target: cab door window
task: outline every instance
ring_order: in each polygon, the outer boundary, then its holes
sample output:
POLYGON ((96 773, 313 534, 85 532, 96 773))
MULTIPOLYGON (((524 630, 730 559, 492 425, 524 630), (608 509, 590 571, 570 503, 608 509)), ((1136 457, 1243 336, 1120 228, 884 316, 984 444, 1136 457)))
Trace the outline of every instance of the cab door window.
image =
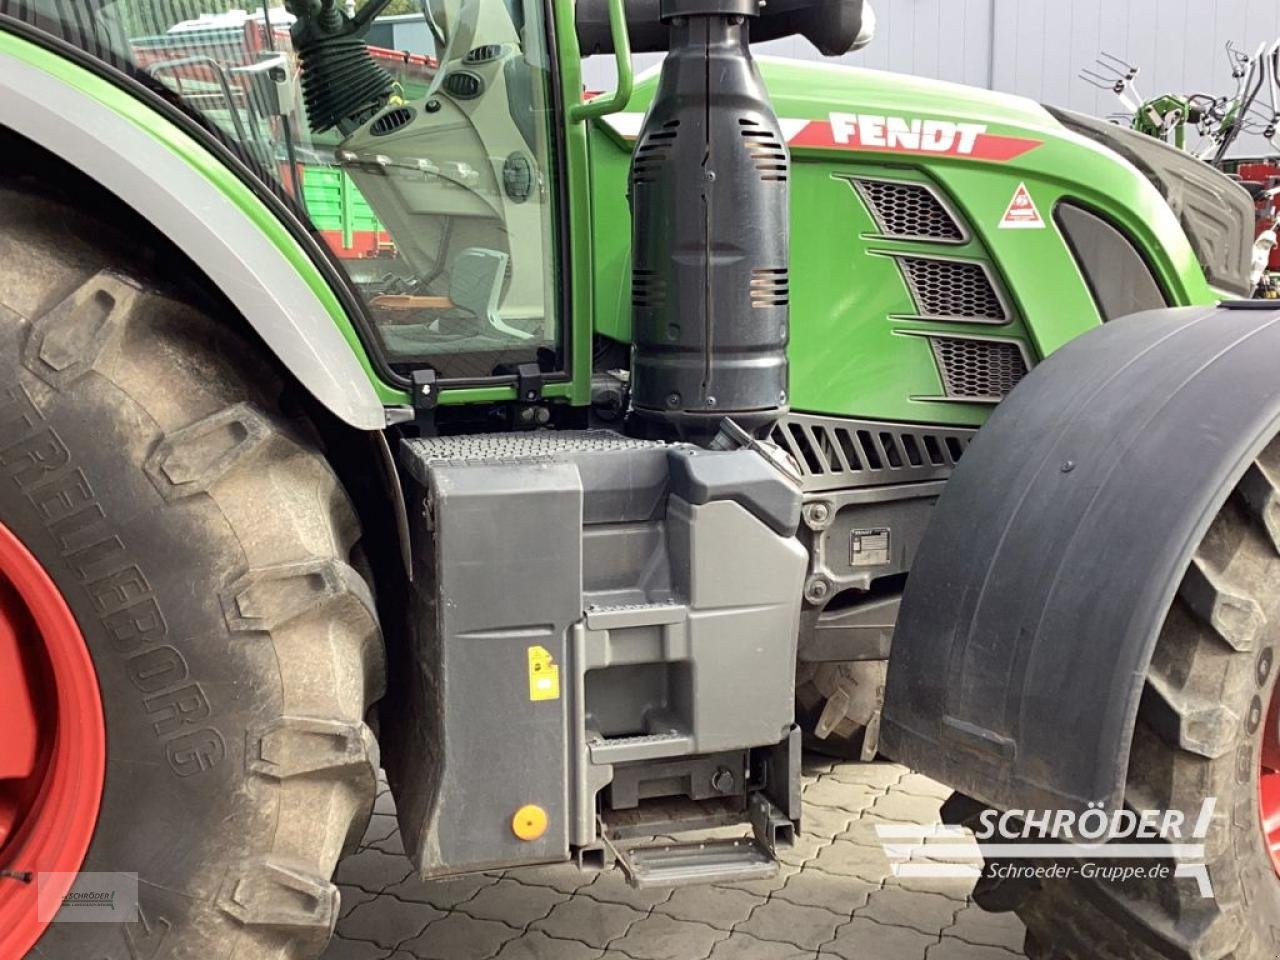
POLYGON ((474 380, 510 375, 520 363, 536 362, 546 372, 563 369, 564 342, 557 264, 556 135, 550 52, 543 0, 374 0, 376 6, 345 7, 333 0, 290 0, 286 6, 229 10, 224 0, 33 0, 32 20, 162 92, 211 129, 301 214, 336 257, 365 303, 386 356, 403 369, 433 368, 441 379, 474 380))

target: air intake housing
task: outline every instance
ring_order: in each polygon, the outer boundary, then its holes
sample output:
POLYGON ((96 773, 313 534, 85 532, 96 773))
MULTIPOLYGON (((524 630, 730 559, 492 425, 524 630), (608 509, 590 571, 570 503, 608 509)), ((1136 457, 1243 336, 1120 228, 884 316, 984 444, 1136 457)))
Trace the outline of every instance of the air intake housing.
POLYGON ((640 418, 694 442, 706 442, 725 416, 761 435, 788 407, 789 152, 748 47, 748 25, 758 13, 758 0, 663 0, 660 16, 671 34, 656 96, 636 144, 630 180, 633 230, 633 293, 633 409, 640 418))

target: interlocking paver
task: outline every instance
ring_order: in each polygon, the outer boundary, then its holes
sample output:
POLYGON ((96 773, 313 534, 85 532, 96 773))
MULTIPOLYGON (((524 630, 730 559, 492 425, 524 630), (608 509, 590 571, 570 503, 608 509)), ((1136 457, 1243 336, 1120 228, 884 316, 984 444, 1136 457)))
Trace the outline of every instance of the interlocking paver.
POLYGON ((623 937, 633 924, 645 918, 646 913, 624 905, 593 900, 588 897, 579 897, 558 903, 546 917, 535 922, 531 927, 556 938, 578 940, 600 949, 623 937))
POLYGON ((672 889, 654 888, 637 890, 630 887, 620 869, 612 869, 599 874, 591 885, 580 889, 579 894, 602 902, 617 903, 647 912, 658 904, 667 901, 672 895, 672 889))
POLYGON ((342 860, 339 865, 334 878, 336 883, 342 886, 355 886, 372 893, 379 893, 387 887, 404 880, 412 873, 411 863, 404 857, 387 854, 373 848, 364 848, 342 860))
POLYGON ((579 942, 555 939, 539 931, 531 931, 524 936, 508 942, 493 960, 598 960, 602 951, 579 942))
POLYGON ((715 886, 744 891, 753 894, 762 900, 766 899, 775 891, 785 885, 789 877, 801 871, 801 866, 784 863, 780 863, 776 874, 768 878, 756 880, 748 880, 719 883, 715 886))
POLYGON ((395 805, 389 789, 384 782, 379 788, 380 791, 377 796, 373 810, 374 814, 388 815, 394 817, 395 813, 395 805))
POLYGON ((909 772, 907 768, 897 764, 879 762, 875 763, 848 763, 835 766, 829 775, 833 779, 847 783, 864 785, 883 790, 898 782, 909 772))
POLYGON ((363 941, 336 937, 323 956, 325 960, 385 960, 389 955, 387 950, 375 944, 363 941))
POLYGON ((394 814, 373 813, 360 846, 373 846, 393 836, 398 834, 398 823, 394 814))
POLYGON ((934 797, 903 792, 891 787, 889 792, 875 801, 868 809, 871 813, 888 820, 918 823, 936 823, 940 821, 941 799, 934 797))
POLYGON ((999 947, 972 944, 950 937, 943 937, 940 942, 930 947, 926 954, 926 960, 1013 960, 1022 955, 999 947))
POLYGON ((690 922, 655 913, 633 925, 624 937, 609 946, 637 960, 687 960, 706 957, 717 942, 728 937, 729 933, 702 923, 690 922))
POLYGON ((500 921, 518 929, 523 930, 535 921, 546 917, 557 904, 566 900, 568 896, 550 888, 522 884, 512 879, 503 879, 481 890, 474 896, 457 907, 458 911, 475 918, 500 921))
POLYGON ((441 910, 451 910, 475 896, 479 891, 498 882, 498 878, 482 874, 446 879, 422 880, 415 873, 404 880, 387 888, 384 893, 403 900, 426 904, 441 910))
POLYGON ((802 815, 802 831, 804 835, 832 839, 846 832, 857 815, 844 809, 816 806, 809 803, 804 809, 802 815))
POLYGON ((821 850, 832 843, 832 839, 824 837, 804 834, 796 837, 793 846, 777 849, 777 859, 784 865, 790 865, 800 867, 817 857, 821 850))
POLYGON ((965 901, 971 896, 977 879, 946 877, 888 876, 885 880, 885 886, 897 886, 907 890, 939 894, 960 901, 965 901))
POLYGON ((849 960, 924 960, 928 947, 937 943, 937 938, 923 934, 908 928, 878 924, 866 918, 856 918, 838 930, 834 939, 822 947, 822 957, 838 957, 849 960))
POLYGON ((402 944, 402 948, 418 960, 485 960, 495 955, 503 946, 522 935, 520 931, 498 921, 477 919, 460 913, 453 913, 435 921, 417 937, 402 944))
POLYGON ((742 933, 736 933, 716 944, 707 960, 813 960, 814 954, 813 950, 802 950, 791 944, 760 940, 742 933))
POLYGON ((803 801, 812 806, 831 808, 847 811, 851 816, 856 816, 873 807, 876 802, 884 798, 884 791, 867 785, 846 783, 829 776, 822 779, 806 787, 803 792, 803 801))
POLYGON ((654 911, 679 919, 704 923, 725 931, 730 931, 737 924, 747 919, 761 901, 759 896, 740 890, 715 886, 699 885, 686 887, 675 890, 670 899, 656 907, 654 911))
POLYGON ((953 926, 943 931, 943 937, 953 937, 977 945, 997 946, 1016 952, 1021 952, 1025 935, 1025 927, 1013 913, 988 913, 972 903, 960 911, 953 926))
POLYGON ((857 911, 857 916, 880 923, 906 927, 936 936, 955 923, 957 914, 963 907, 956 901, 937 894, 906 890, 900 887, 886 887, 871 894, 866 906, 857 911))
POLYGON ((940 799, 944 801, 949 798, 952 792, 951 788, 921 774, 915 773, 908 773, 895 785, 895 789, 902 792, 940 799))
POLYGON ((878 884, 889 872, 888 861, 881 847, 859 844, 846 839, 838 839, 821 850, 809 867, 840 876, 848 876, 878 884))
POLYGON ((509 876, 523 883, 538 886, 546 886, 567 894, 571 894, 596 881, 596 874, 582 869, 571 863, 524 868, 507 872, 509 876))
POLYGON ((793 944, 798 947, 814 950, 831 939, 844 920, 824 908, 799 905, 775 898, 759 905, 753 912, 749 919, 735 928, 735 932, 745 933, 759 939, 793 944))
POLYGON ((445 915, 441 912, 420 904, 385 897, 359 905, 340 923, 345 937, 376 943, 390 951, 401 943, 420 934, 431 922, 445 915))
POLYGON ((619 869, 593 875, 569 865, 539 866, 443 880, 421 881, 402 854, 391 797, 382 783, 370 826, 357 852, 343 861, 338 872, 343 904, 336 937, 322 960, 819 960, 1019 960, 1024 930, 1015 916, 986 914, 968 900, 973 880, 893 877, 874 827, 880 823, 935 822, 947 788, 893 763, 851 764, 810 757, 805 759, 804 833, 773 879, 676 889, 632 890, 619 869))
POLYGON ((357 906, 376 898, 378 894, 372 893, 355 886, 339 885, 340 903, 339 918, 345 918, 357 906))
POLYGON ((878 884, 851 877, 834 875, 815 869, 807 869, 790 877, 784 886, 773 893, 773 899, 782 899, 799 905, 823 908, 847 920, 855 910, 865 905, 871 892, 880 889, 878 884))

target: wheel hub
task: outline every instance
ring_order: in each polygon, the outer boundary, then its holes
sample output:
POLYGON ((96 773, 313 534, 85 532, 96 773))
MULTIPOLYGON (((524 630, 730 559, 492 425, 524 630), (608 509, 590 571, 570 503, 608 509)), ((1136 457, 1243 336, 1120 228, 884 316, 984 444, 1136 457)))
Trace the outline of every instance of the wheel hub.
POLYGON ((61 901, 83 861, 96 823, 105 770, 105 730, 96 675, 84 639, 62 595, 44 569, 13 533, 0 523, 0 901, 0 956, 24 956, 48 925, 48 913, 61 901))
POLYGON ((1260 762, 1259 791, 1259 808, 1264 836, 1276 873, 1280 876, 1280 683, 1274 687, 1271 701, 1264 724, 1260 762))

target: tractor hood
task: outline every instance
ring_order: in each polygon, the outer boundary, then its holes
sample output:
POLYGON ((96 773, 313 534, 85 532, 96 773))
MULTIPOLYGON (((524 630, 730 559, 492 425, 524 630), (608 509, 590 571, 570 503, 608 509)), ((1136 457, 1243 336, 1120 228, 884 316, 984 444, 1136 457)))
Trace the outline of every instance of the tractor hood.
MULTIPOLYGON (((1099 211, 1130 233, 1139 246, 1159 260, 1167 256, 1174 273, 1198 272, 1221 290, 1247 297, 1254 215, 1245 191, 1211 167, 1152 139, 1150 149, 1115 142, 1127 132, 1100 122, 1091 125, 1063 120, 1064 113, 1018 96, 924 78, 832 64, 758 57, 757 62, 795 161, 901 164, 927 168, 932 176, 953 187, 963 203, 968 179, 982 169, 1032 184, 1041 206, 1065 197, 1099 211)), ((634 138, 657 84, 659 67, 640 75, 628 111, 604 119, 616 136, 634 138)))

